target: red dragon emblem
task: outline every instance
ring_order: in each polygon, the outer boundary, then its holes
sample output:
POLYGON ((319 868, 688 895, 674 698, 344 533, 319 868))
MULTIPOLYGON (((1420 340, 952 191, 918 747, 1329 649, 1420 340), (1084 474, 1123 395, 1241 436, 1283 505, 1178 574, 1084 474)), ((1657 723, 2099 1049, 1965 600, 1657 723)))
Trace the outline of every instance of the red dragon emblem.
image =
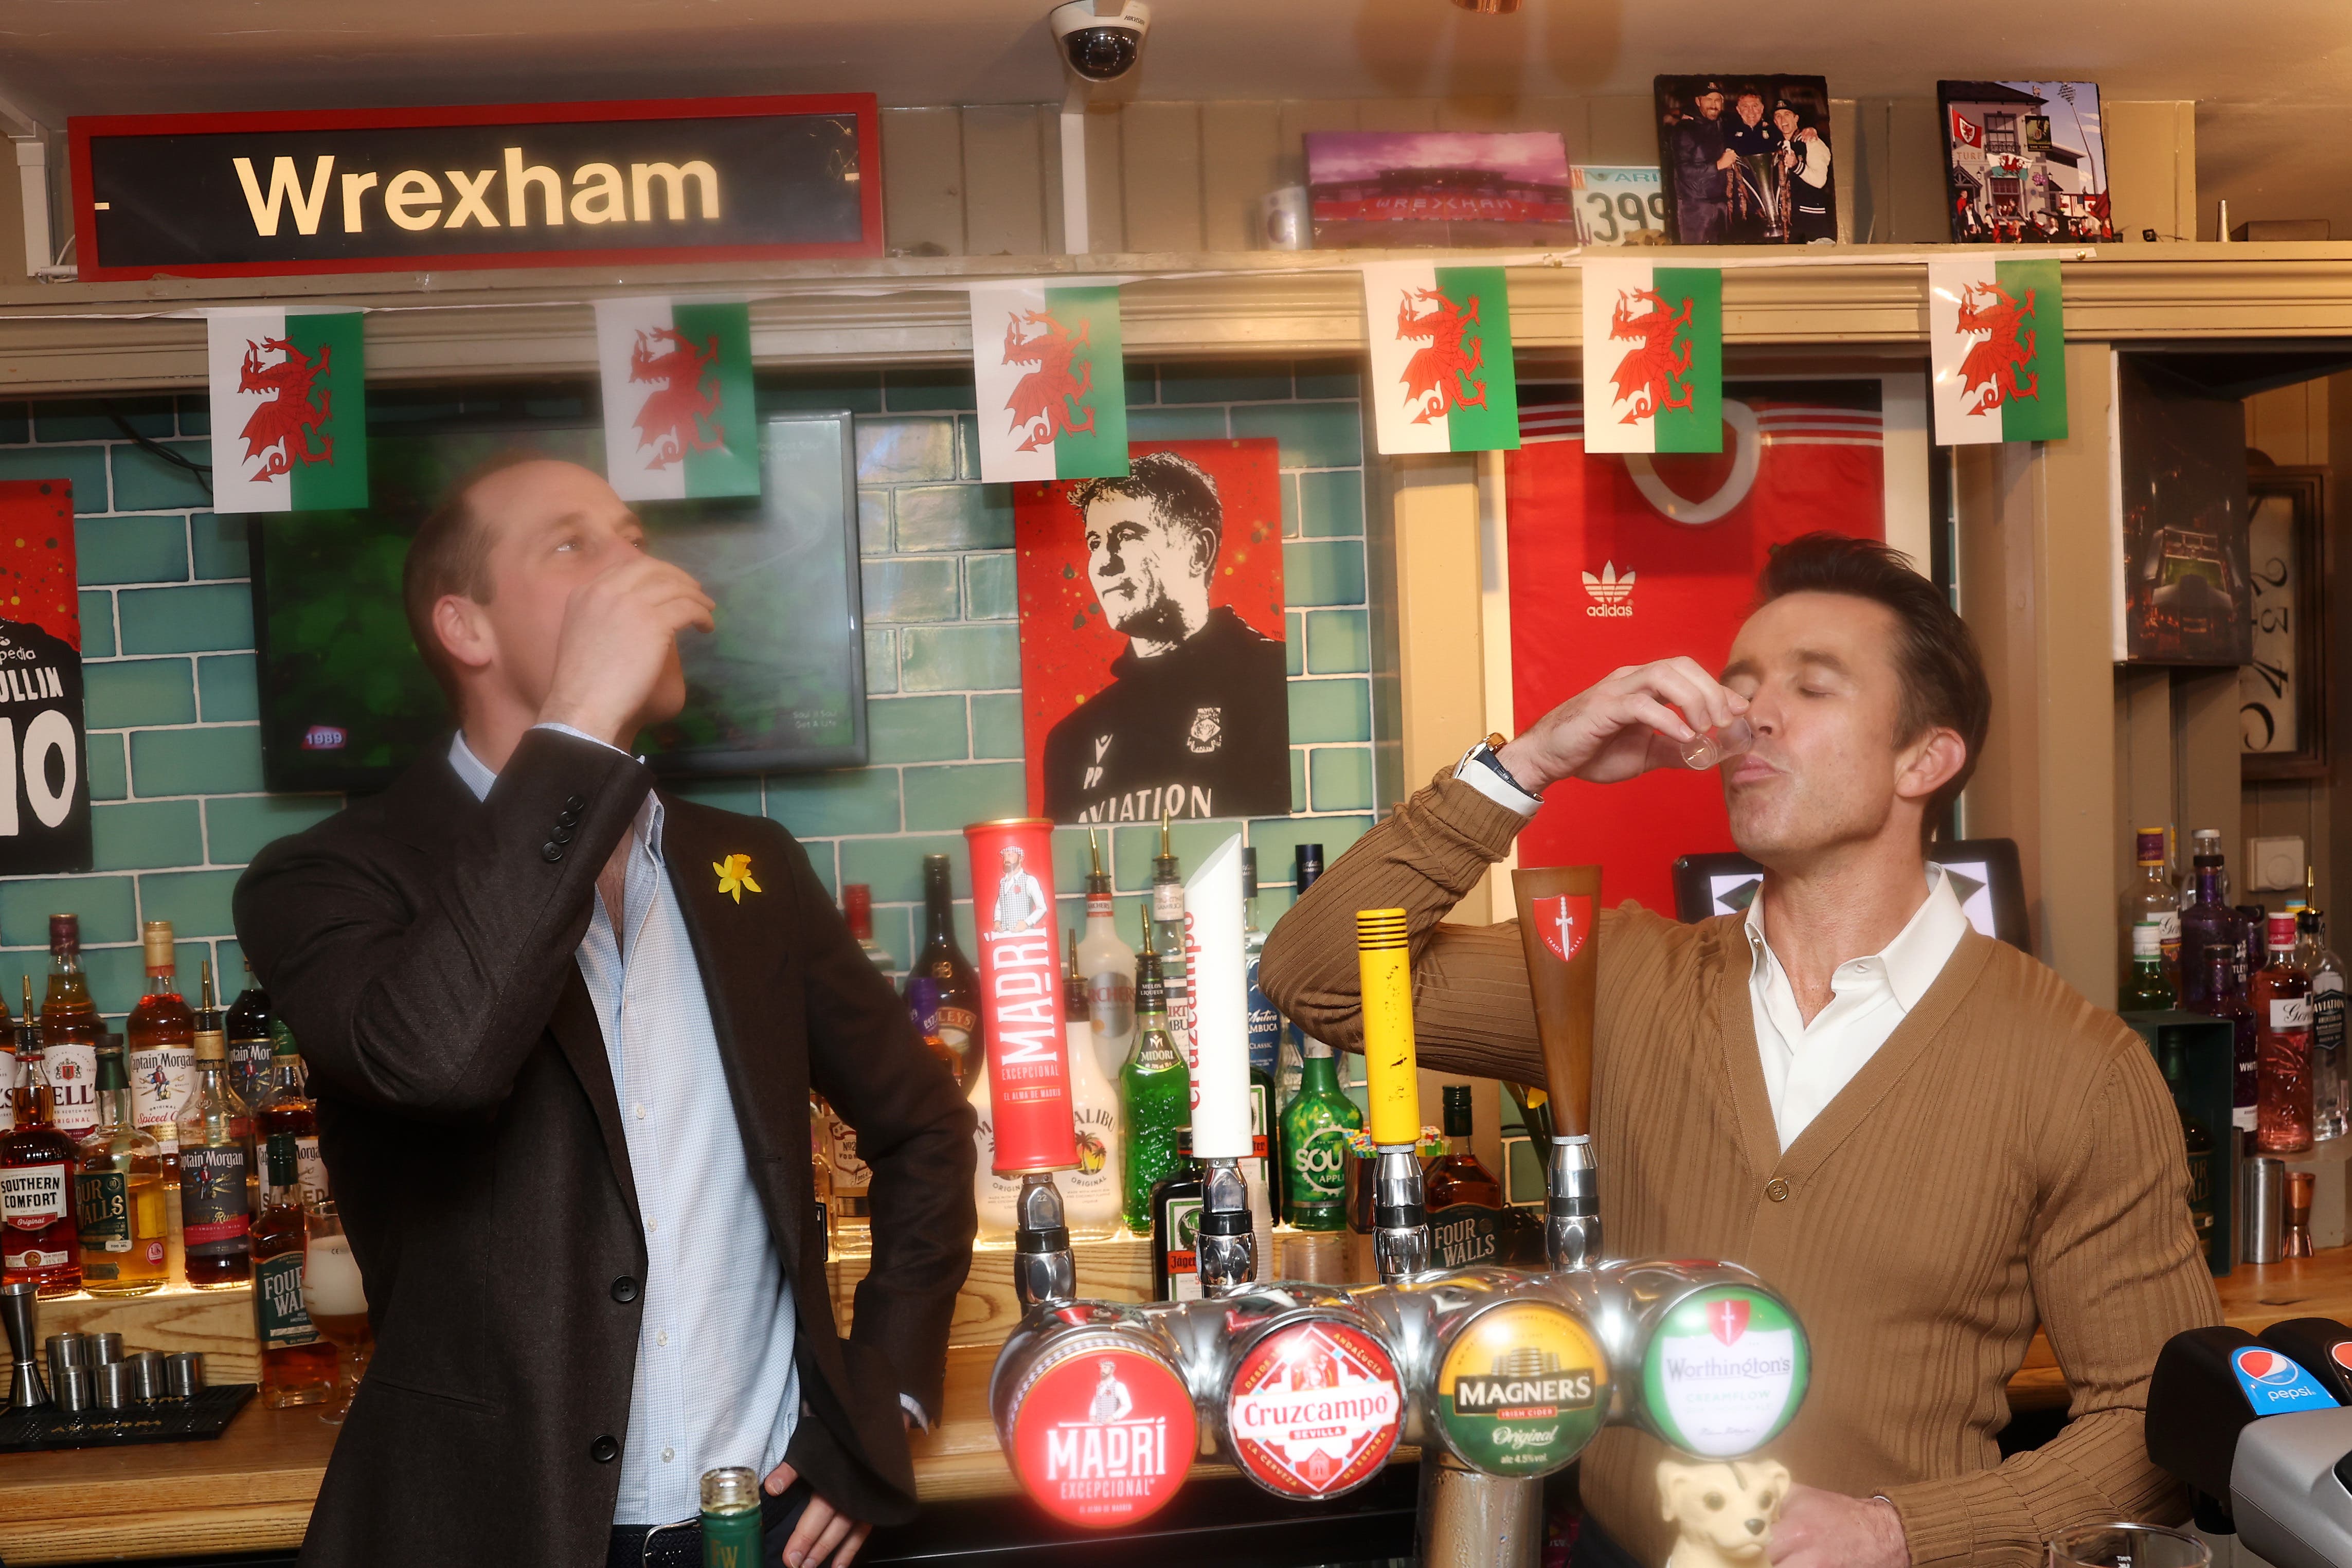
POLYGON ((1472 295, 1465 305, 1458 305, 1438 289, 1406 289, 1401 301, 1396 334, 1398 340, 1425 342, 1408 361, 1401 379, 1405 382, 1407 406, 1414 410, 1413 423, 1426 423, 1457 407, 1486 407, 1486 383, 1472 375, 1483 366, 1483 341, 1469 343, 1470 329, 1479 324, 1479 299, 1472 295), (1429 309, 1415 312, 1416 302, 1429 303, 1429 309))
POLYGON ((1964 338, 1981 332, 1985 339, 1969 346, 1959 369, 1962 400, 1976 399, 1965 411, 1970 415, 1989 413, 2015 398, 2038 398, 2038 376, 2021 368, 2034 358, 2036 333, 2027 323, 2035 316, 2035 290, 2029 288, 2022 305, 1996 283, 1965 285, 1958 306, 1956 331, 1964 338))
POLYGON ((240 433, 246 442, 247 460, 268 455, 254 480, 262 482, 290 472, 297 463, 332 462, 333 439, 320 428, 330 417, 331 388, 313 391, 315 382, 330 371, 331 345, 321 344, 315 358, 305 356, 283 338, 249 340, 240 372, 238 392, 261 396, 240 433), (278 363, 264 365, 261 354, 275 351, 284 356, 278 363))
POLYGON ((657 470, 677 463, 689 451, 721 448, 725 440, 725 427, 711 418, 719 406, 719 392, 710 384, 718 375, 719 348, 715 335, 698 346, 670 327, 640 329, 631 355, 629 381, 654 386, 634 419, 641 448, 654 449, 646 469, 657 470))
POLYGON ((1622 290, 1611 321, 1610 339, 1633 343, 1612 373, 1614 402, 1633 402, 1633 407, 1620 422, 1631 424, 1664 410, 1694 407, 1693 390, 1685 378, 1692 363, 1693 349, 1687 340, 1676 340, 1693 314, 1693 301, 1685 297, 1678 309, 1670 309, 1663 297, 1652 289, 1622 290), (1648 307, 1637 315, 1631 308, 1638 303, 1648 307))
POLYGON ((1091 354, 1084 363, 1078 363, 1079 350, 1090 348, 1088 325, 1082 321, 1074 334, 1047 311, 1017 311, 1010 313, 1002 363, 1034 367, 1018 380, 1005 405, 1011 415, 1010 429, 1027 433, 1016 451, 1031 452, 1055 440, 1059 434, 1088 434, 1096 428, 1093 407, 1080 401, 1091 388, 1091 354))

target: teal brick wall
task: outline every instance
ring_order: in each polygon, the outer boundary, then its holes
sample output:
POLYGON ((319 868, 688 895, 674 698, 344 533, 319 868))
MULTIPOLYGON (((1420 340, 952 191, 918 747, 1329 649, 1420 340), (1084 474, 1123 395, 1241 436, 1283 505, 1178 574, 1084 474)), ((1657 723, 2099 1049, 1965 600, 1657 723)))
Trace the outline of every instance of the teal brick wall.
MULTIPOLYGON (((236 873, 263 845, 339 810, 341 797, 263 792, 244 525, 209 513, 190 477, 127 439, 103 403, 0 404, 0 477, 71 477, 76 489, 97 866, 84 876, 0 879, 0 985, 45 968, 46 916, 67 909, 81 914, 94 995, 107 1014, 124 1013, 140 993, 139 922, 173 919, 189 989, 200 957, 212 959, 234 992, 242 963, 228 909, 236 873)), ((960 899, 968 895, 962 824, 1024 811, 1012 510, 1008 488, 977 482, 976 413, 969 371, 957 369, 761 378, 762 405, 855 408, 872 762, 861 769, 703 782, 687 792, 717 806, 775 818, 803 840, 827 885, 863 880, 875 888, 877 938, 903 967, 920 935, 919 858, 929 852, 951 855, 960 899)), ((1371 824, 1370 653, 1366 593, 1362 421, 1352 364, 1248 361, 1129 368, 1133 439, 1273 436, 1280 443, 1290 671, 1292 815, 1177 826, 1174 845, 1189 867, 1235 830, 1259 848, 1264 923, 1289 904, 1293 844, 1319 841, 1334 857, 1371 824)), ((203 398, 117 399, 112 407, 141 434, 206 462, 203 398)), ((1157 828, 1107 830, 1123 927, 1132 942, 1157 828)), ((1078 924, 1086 836, 1057 831, 1055 875, 1066 925, 1078 924)), ((958 909, 966 951, 972 950, 968 901, 958 909)))

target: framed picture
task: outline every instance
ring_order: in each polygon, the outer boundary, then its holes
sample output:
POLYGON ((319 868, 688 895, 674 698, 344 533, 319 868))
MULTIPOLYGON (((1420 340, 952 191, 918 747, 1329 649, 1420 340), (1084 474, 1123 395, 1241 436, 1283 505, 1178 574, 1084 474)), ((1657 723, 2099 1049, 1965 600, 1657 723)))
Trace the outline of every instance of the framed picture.
POLYGON ((2126 352, 2116 354, 2116 453, 2111 472, 2111 521, 2116 569, 2112 586, 2116 662, 2139 664, 2237 667, 2249 664, 2252 592, 2249 578, 2247 517, 2249 482, 2242 400, 2212 392, 2163 366, 2161 355, 2126 352))
POLYGON ((2322 467, 2253 467, 2249 474, 2249 571, 2253 608, 2252 660, 2241 670, 2242 776, 2249 779, 2306 779, 2325 777, 2327 771, 2328 638, 2325 566, 2325 471, 2322 467))
POLYGON ((1938 86, 1948 172, 1949 235, 1955 243, 2005 243, 2115 240, 2098 87, 2087 81, 1940 80, 1938 86))
POLYGON ((1526 246, 1565 246, 1579 243, 1565 142, 1558 131, 1499 132, 1309 132, 1304 136, 1315 248, 1526 246))
POLYGON ((1658 75, 1654 86, 1669 237, 1677 245, 1824 243, 1836 238, 1836 201, 1826 79, 1817 75, 1658 75))

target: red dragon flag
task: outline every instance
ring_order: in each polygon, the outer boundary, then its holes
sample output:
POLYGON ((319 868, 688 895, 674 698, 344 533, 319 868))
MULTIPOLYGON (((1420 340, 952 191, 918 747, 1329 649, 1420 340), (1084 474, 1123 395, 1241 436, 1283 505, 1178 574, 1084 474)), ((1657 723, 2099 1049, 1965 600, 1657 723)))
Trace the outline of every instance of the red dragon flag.
POLYGON ((1382 455, 1516 449, 1519 446, 1516 374, 1506 273, 1496 267, 1443 267, 1425 262, 1370 264, 1362 267, 1377 442, 1382 455))
POLYGON ((597 300, 595 309, 608 479, 620 497, 632 501, 759 495, 761 489, 760 426, 753 401, 748 306, 742 303, 676 301, 655 297, 597 300))
POLYGON ((223 514, 365 507, 369 500, 362 314, 355 311, 300 311, 264 308, 208 315, 208 350, 214 505, 223 514))
POLYGON ((1657 266, 1649 261, 1608 259, 1580 263, 1585 449, 1593 453, 1720 453, 1723 449, 1720 269, 1710 267, 1657 266))
POLYGON ((1998 260, 1987 252, 1928 263, 1934 436, 1939 445, 2065 439, 2068 428, 2060 264, 2055 260, 1998 260))
POLYGON ((982 478, 992 482, 1122 476, 1129 473, 1119 297, 1117 286, 1055 286, 1029 282, 975 288, 970 294, 982 478))

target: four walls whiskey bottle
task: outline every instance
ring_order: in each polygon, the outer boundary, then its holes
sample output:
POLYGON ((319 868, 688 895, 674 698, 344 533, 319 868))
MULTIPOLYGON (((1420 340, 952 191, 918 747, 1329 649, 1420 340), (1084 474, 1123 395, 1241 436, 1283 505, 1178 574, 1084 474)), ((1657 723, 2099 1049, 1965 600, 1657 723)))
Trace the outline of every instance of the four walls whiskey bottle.
POLYGON ((32 1019, 29 977, 24 987, 25 1013, 17 1030, 18 1072, 13 1096, 16 1126, 0 1142, 0 1270, 7 1281, 33 1281, 41 1298, 68 1295, 79 1288, 81 1278, 73 1202, 73 1176, 78 1156, 74 1143, 56 1125, 53 1096, 32 1019))
POLYGON ((1502 1204, 1501 1185, 1469 1149, 1473 1123, 1470 1085, 1454 1083, 1443 1087, 1443 1124, 1448 1152, 1431 1162, 1424 1177, 1432 1244, 1431 1265, 1439 1269, 1454 1269, 1497 1260, 1502 1204))
POLYGON ((260 1389, 263 1402, 273 1408, 325 1402, 333 1395, 339 1375, 336 1345, 320 1338, 304 1305, 303 1282, 306 1240, 302 1183, 296 1134, 288 1131, 265 1134, 261 1209, 253 1222, 250 1238, 255 1325, 262 1365, 260 1389))
POLYGON ((194 1039, 197 1080, 178 1127, 184 1264, 187 1283, 200 1289, 221 1289, 243 1283, 251 1279, 249 1162, 251 1125, 248 1109, 228 1083, 226 1040, 221 1015, 215 1009, 209 963, 203 966, 202 1008, 196 1017, 194 1039))
POLYGON ((169 1276, 164 1163, 155 1138, 134 1119, 122 1049, 110 1046, 100 1053, 98 1079, 99 1125, 80 1145, 75 1183, 83 1288, 94 1296, 145 1295, 166 1283, 169 1276))

